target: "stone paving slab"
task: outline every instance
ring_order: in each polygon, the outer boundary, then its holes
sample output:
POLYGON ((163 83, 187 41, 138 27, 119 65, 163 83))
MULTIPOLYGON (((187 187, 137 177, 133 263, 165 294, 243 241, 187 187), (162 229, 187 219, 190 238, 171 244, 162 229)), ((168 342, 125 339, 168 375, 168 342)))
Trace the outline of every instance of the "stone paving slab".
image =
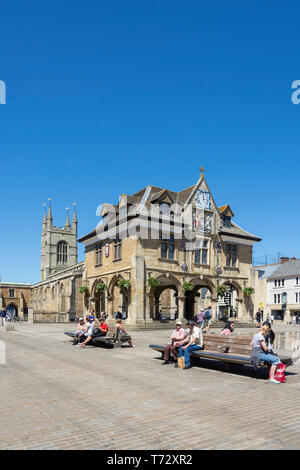
MULTIPOLYGON (((169 330, 133 332, 136 348, 108 349, 101 347, 75 348, 63 331, 70 329, 70 325, 53 324, 33 325, 23 324, 16 326, 16 331, 7 332, 0 326, 0 339, 6 343, 7 365, 0 365, 1 400, 0 405, 0 449, 106 449, 110 450, 141 449, 298 449, 300 441, 300 367, 298 363, 288 369, 287 384, 274 385, 268 384, 263 375, 254 375, 249 368, 240 367, 239 372, 224 372, 223 365, 204 362, 186 371, 179 370, 170 365, 162 367, 159 354, 148 347, 152 342, 167 343, 170 335, 169 330)), ((292 340, 300 331, 281 328, 280 336, 288 350, 292 340)))

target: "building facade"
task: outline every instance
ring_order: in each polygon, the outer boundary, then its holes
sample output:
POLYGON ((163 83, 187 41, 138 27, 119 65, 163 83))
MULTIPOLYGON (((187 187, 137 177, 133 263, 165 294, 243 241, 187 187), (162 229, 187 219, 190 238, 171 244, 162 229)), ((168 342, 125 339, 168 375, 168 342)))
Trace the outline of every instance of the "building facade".
POLYGON ((28 309, 30 305, 31 297, 31 284, 9 283, 4 283, 0 282, 0 309, 5 308, 7 312, 17 317, 24 318, 28 317, 28 309))
POLYGON ((266 315, 273 315, 275 320, 291 322, 295 316, 299 323, 300 315, 300 260, 284 258, 281 258, 281 263, 271 266, 261 267, 257 269, 258 273, 256 283, 257 287, 256 292, 263 291, 266 299, 264 311, 266 315))
POLYGON ((135 325, 151 323, 159 319, 161 313, 166 314, 171 318, 191 319, 198 313, 199 309, 210 304, 213 310, 214 317, 227 315, 246 321, 252 320, 254 308, 251 296, 245 297, 243 293, 245 287, 254 287, 254 271, 252 267, 252 246, 261 239, 240 228, 233 220, 234 215, 229 205, 217 206, 207 184, 202 170, 201 176, 196 184, 178 193, 167 189, 149 186, 131 195, 122 194, 117 205, 103 204, 101 214, 102 220, 95 230, 78 240, 85 245, 85 267, 82 281, 86 291, 84 295, 84 309, 94 307, 98 316, 106 310, 111 320, 117 311, 121 311, 128 325, 135 325))

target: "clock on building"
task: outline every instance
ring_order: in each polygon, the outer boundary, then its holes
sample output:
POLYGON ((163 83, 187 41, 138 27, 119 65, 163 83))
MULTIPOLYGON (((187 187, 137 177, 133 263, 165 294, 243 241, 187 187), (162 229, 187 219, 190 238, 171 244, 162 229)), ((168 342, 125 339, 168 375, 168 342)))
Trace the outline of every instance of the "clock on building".
POLYGON ((210 194, 208 191, 198 190, 196 196, 196 206, 203 209, 210 209, 210 194))

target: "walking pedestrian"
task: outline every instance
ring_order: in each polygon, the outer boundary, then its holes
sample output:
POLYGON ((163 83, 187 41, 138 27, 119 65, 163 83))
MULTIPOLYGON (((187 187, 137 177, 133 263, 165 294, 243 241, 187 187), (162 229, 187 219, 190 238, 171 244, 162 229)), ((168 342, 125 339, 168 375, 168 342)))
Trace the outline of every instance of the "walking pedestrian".
POLYGON ((3 308, 0 313, 2 324, 2 326, 5 326, 6 318, 7 314, 6 316, 6 310, 3 308))

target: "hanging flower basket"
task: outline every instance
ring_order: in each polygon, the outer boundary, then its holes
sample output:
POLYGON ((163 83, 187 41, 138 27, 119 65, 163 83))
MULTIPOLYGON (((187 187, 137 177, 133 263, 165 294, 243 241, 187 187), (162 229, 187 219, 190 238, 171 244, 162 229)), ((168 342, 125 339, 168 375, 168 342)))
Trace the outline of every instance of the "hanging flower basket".
POLYGON ((182 287, 182 288, 185 293, 185 295, 188 291, 192 291, 194 289, 194 285, 192 283, 188 282, 184 282, 184 283, 182 287))
POLYGON ((255 291, 254 288, 250 287, 245 287, 243 290, 243 294, 245 297, 249 297, 250 295, 254 294, 255 291))
POLYGON ((126 288, 124 289, 130 289, 128 288, 132 285, 131 284, 129 280, 124 280, 124 279, 120 281, 119 280, 117 284, 120 289, 126 288))
POLYGON ((153 277, 149 277, 147 280, 147 283, 149 287, 157 287, 161 284, 160 283, 157 279, 153 277))
POLYGON ((84 286, 80 286, 79 288, 79 292, 83 294, 86 294, 87 296, 88 292, 88 287, 84 286))
POLYGON ((101 282, 97 284, 95 290, 96 293, 105 291, 106 289, 107 291, 107 285, 103 282, 101 282))
POLYGON ((216 287, 217 295, 220 297, 224 297, 224 296, 227 291, 227 286, 223 285, 219 285, 216 287))

